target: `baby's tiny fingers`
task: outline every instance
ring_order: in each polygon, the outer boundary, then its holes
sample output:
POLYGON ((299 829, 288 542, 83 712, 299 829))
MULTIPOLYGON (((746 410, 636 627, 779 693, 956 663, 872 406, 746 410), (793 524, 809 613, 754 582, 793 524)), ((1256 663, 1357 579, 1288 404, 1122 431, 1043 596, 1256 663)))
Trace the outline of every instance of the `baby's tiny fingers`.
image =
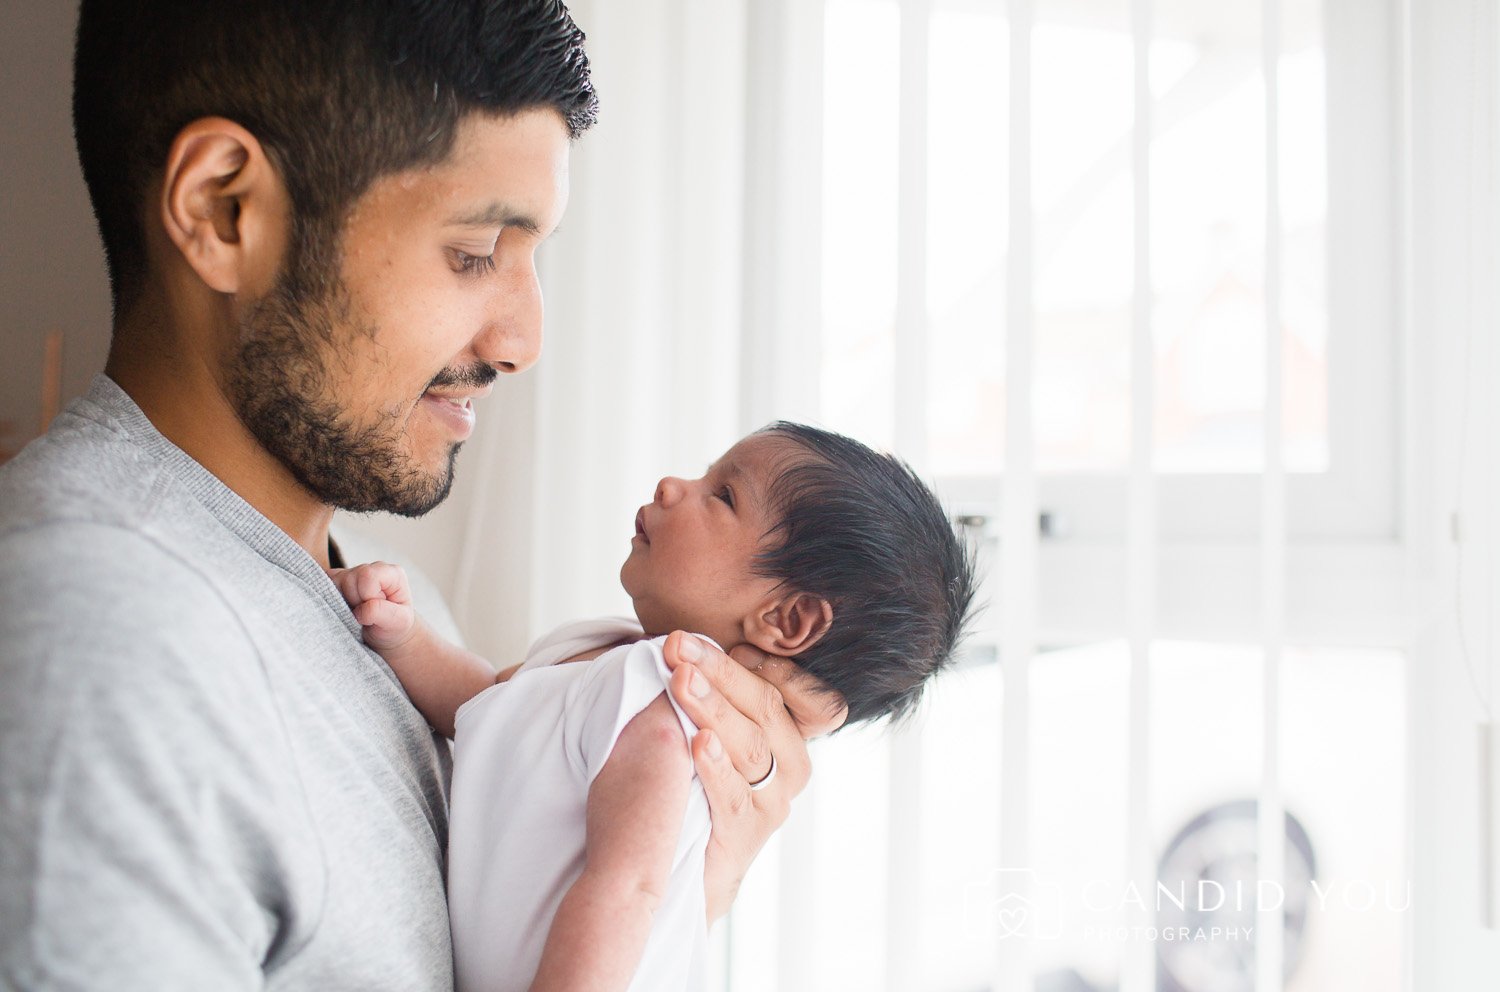
POLYGON ((386 598, 383 589, 382 577, 376 564, 359 567, 355 572, 356 580, 356 593, 361 600, 382 600, 386 598))
POLYGON ((328 569, 327 572, 336 589, 350 606, 356 606, 360 601, 352 569, 328 569))
POLYGON ((405 636, 414 621, 414 615, 411 610, 383 599, 369 599, 359 604, 354 610, 355 617, 364 627, 372 629, 366 631, 367 637, 373 635, 384 644, 405 636))
POLYGON ((368 599, 354 605, 353 613, 357 621, 363 626, 367 627, 377 625, 382 617, 380 607, 387 605, 384 600, 368 599))

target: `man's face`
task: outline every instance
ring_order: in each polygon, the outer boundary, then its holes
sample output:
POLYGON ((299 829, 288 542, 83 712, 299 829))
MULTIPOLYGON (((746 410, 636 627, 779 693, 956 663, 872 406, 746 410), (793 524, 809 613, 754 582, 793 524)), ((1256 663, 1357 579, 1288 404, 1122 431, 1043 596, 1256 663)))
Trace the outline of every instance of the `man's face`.
POLYGON ((709 635, 727 648, 741 641, 742 623, 780 582, 753 573, 754 558, 774 541, 775 512, 766 499, 769 487, 794 457, 794 444, 775 435, 753 435, 737 443, 700 478, 691 480, 668 477, 659 481, 653 501, 639 509, 629 555, 621 570, 621 583, 633 600, 636 613, 648 634, 663 634, 679 628, 709 635))
POLYGON ((498 372, 520 372, 535 362, 541 347, 542 305, 533 252, 555 227, 566 204, 569 135, 560 115, 546 108, 507 117, 469 116, 460 123, 452 152, 443 163, 382 177, 356 202, 340 234, 334 279, 319 277, 330 260, 306 257, 295 232, 276 288, 241 311, 239 344, 227 370, 229 391, 240 417, 259 441, 323 502, 343 509, 421 515, 443 501, 451 487, 455 454, 474 427, 473 400, 486 394, 498 372))

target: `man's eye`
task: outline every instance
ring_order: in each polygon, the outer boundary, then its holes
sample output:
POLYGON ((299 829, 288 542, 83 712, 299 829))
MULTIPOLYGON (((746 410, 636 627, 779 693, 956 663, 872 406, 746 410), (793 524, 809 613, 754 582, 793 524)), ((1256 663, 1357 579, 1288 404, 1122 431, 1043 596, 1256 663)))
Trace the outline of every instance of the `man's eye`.
POLYGON ((730 507, 734 508, 734 500, 732 490, 727 486, 720 489, 715 495, 730 507))
POLYGON ((471 275, 479 275, 495 270, 494 254, 483 256, 472 255, 455 249, 454 257, 458 264, 460 273, 471 275))

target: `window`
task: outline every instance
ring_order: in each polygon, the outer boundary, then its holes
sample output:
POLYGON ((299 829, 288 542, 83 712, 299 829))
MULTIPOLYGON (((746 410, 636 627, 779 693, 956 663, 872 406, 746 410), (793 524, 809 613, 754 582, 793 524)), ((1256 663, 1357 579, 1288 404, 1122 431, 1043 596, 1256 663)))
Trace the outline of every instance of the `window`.
MULTIPOLYGON (((1128 0, 1038 1, 1030 41, 1031 130, 1026 150, 1011 147, 1008 118, 1010 44, 1004 5, 939 1, 931 7, 924 79, 902 77, 902 35, 921 6, 885 0, 829 0, 825 36, 823 194, 823 419, 876 444, 895 443, 897 391, 910 388, 910 371, 898 365, 899 137, 903 86, 926 91, 924 338, 927 466, 957 500, 979 507, 993 501, 1004 459, 1007 194, 1013 156, 1029 155, 1034 232, 1030 258, 1036 358, 1031 370, 1042 505, 1077 538, 1118 539, 1130 436, 1130 345, 1137 239, 1131 154, 1133 39, 1128 0)), ((1155 358, 1155 448, 1165 541, 1246 541, 1256 535, 1266 321, 1267 146, 1259 0, 1159 7, 1150 45, 1151 138, 1147 233, 1155 358)), ((1279 303, 1284 347, 1284 449, 1292 535, 1298 539, 1388 541, 1395 537, 1394 254, 1390 124, 1372 105, 1391 92, 1389 58, 1370 29, 1371 12, 1315 2, 1286 0, 1283 11, 1278 79, 1279 303)))
POLYGON ((1130 0, 1034 0, 1023 36, 1007 21, 1008 5, 957 0, 826 0, 821 31, 821 151, 796 178, 818 190, 819 411, 823 423, 914 459, 960 513, 976 517, 993 607, 961 670, 935 685, 921 732, 887 738, 862 732, 814 746, 819 776, 748 888, 779 905, 778 961, 756 954, 756 911, 736 909, 730 975, 776 976, 781 987, 982 989, 1025 976, 1039 988, 1111 989, 1151 974, 1158 989, 1245 988, 1256 945, 1227 938, 1143 947, 1131 926, 1260 926, 1256 911, 1167 901, 1139 910, 1121 895, 1131 876, 1126 836, 1142 836, 1155 883, 1255 881, 1262 849, 1256 811, 1284 806, 1286 907, 1280 956, 1290 992, 1322 988, 1366 969, 1368 987, 1399 988, 1404 956, 1406 782, 1401 774, 1350 775, 1350 766, 1405 769, 1406 659, 1397 618, 1404 585, 1396 524, 1395 254, 1392 12, 1333 0, 1282 0, 1275 48, 1275 103, 1269 106, 1261 0, 1153 5, 1146 34, 1130 0), (1029 388, 1039 505, 1047 520, 1035 561, 1037 654, 995 665, 1007 595, 1000 581, 999 501, 1006 469, 1007 337, 1019 313, 1033 341, 1029 388), (1143 314, 1151 330, 1154 534, 1148 557, 1154 590, 1142 670, 1133 667, 1128 515, 1133 413, 1132 340, 1143 314), (1288 543, 1259 546, 1265 493, 1264 408, 1267 381, 1279 381, 1288 543), (1001 828, 1019 803, 1029 826, 1023 865, 1005 863, 1001 828), (1006 693, 1022 700, 1024 756, 1002 753, 1006 693), (1280 378, 1266 368, 1268 314, 1279 314, 1280 378), (1265 596, 1286 606, 1265 648, 1265 596), (1026 789, 1003 784, 1002 761, 1021 761, 1026 789), (1003 941, 1024 931, 1029 950, 1011 956, 1003 941), (1261 569, 1280 560, 1285 575, 1269 582, 1261 569), (1333 705, 1359 685, 1361 706, 1333 705))

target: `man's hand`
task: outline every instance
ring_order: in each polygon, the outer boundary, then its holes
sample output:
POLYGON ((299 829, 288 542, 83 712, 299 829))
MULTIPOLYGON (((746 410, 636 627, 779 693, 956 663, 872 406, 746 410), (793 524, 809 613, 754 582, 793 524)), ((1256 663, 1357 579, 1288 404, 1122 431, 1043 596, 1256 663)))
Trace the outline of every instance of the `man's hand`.
POLYGON ((710 805, 712 831, 706 854, 705 883, 709 923, 727 912, 755 855, 787 818, 791 800, 805 788, 812 772, 805 741, 841 727, 848 711, 839 696, 817 691, 822 684, 787 659, 765 654, 748 645, 736 646, 731 657, 692 635, 679 631, 668 637, 663 654, 673 673, 670 687, 674 697, 701 730, 692 742, 694 764, 710 805), (776 779, 754 792, 749 787, 769 775, 772 754, 775 758, 776 779))

